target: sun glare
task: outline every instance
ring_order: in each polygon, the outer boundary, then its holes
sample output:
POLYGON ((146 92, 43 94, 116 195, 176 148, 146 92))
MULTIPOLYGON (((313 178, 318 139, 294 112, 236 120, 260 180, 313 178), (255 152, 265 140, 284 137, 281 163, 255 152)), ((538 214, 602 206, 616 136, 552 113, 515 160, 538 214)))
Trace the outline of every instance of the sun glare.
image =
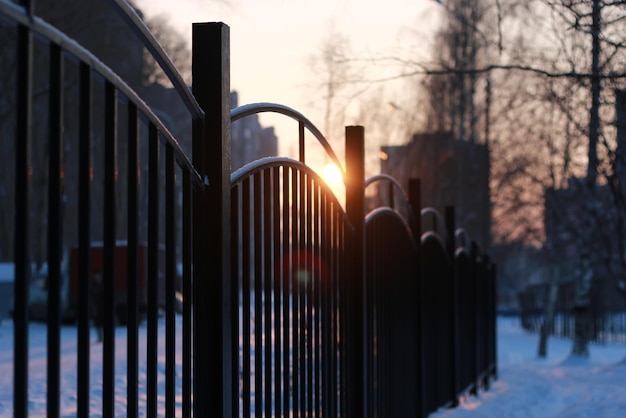
POLYGON ((336 186, 342 184, 343 181, 342 174, 338 167, 333 163, 328 163, 323 170, 323 177, 326 182, 329 186, 336 186))

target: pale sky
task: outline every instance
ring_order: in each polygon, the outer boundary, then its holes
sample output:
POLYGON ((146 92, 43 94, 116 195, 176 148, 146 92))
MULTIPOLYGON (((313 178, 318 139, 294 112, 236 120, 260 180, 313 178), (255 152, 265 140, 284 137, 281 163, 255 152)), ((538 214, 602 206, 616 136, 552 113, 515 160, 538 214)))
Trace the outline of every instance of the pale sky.
MULTIPOLYGON (((372 55, 401 54, 401 50, 411 49, 413 59, 417 51, 426 57, 435 22, 442 9, 434 0, 207 0, 136 0, 136 4, 148 15, 165 14, 170 17, 172 24, 190 39, 192 22, 221 21, 229 25, 231 41, 231 89, 239 92, 239 105, 257 102, 273 102, 289 106, 303 113, 323 130, 321 112, 310 104, 323 102, 322 93, 317 98, 315 77, 307 66, 311 56, 318 52, 329 28, 348 38, 352 51, 372 55)), ((298 134, 291 127, 261 117, 262 124, 275 126, 281 143, 281 151, 291 148, 285 144, 286 137, 298 134)))

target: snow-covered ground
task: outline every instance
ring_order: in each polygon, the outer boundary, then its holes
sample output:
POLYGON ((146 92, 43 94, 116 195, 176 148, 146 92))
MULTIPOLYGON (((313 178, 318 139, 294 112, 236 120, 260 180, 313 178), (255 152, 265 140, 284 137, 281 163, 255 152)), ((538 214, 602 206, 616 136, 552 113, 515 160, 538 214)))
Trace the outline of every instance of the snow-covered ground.
POLYGON ((478 396, 467 398, 457 409, 442 410, 431 416, 436 418, 493 417, 517 417, 521 418, 540 417, 561 417, 565 418, 584 417, 601 418, 626 417, 626 347, 616 344, 590 345, 590 360, 572 360, 569 356, 572 346, 571 340, 558 338, 549 338, 549 356, 545 359, 538 359, 536 355, 539 336, 522 331, 517 320, 500 319, 498 325, 498 353, 499 379, 492 385, 490 390, 481 392, 478 396))
MULTIPOLYGON (((33 417, 46 417, 46 345, 47 333, 45 324, 31 321, 29 336, 30 349, 29 354, 29 414, 33 417)), ((61 330, 61 373, 60 380, 62 393, 60 401, 61 417, 68 418, 76 416, 77 353, 77 331, 75 326, 64 326, 61 330)), ((11 321, 5 319, 0 326, 0 418, 13 417, 13 394, 12 387, 13 365, 13 327, 11 321)), ((127 341, 125 327, 117 327, 115 341, 117 352, 115 363, 115 416, 126 416, 126 381, 127 363, 125 357, 125 352, 127 341)), ((90 352, 91 361, 90 374, 90 416, 102 417, 102 344, 97 341, 97 333, 92 329, 92 344, 90 352)), ((139 396, 140 409, 145 411, 146 389, 141 382, 146 382, 146 327, 142 326, 139 330, 140 347, 139 354, 139 379, 140 383, 139 396)), ((178 377, 177 388, 176 408, 180 409, 182 386, 180 377, 182 373, 181 340, 177 338, 177 347, 176 372, 178 377)), ((165 365, 165 320, 161 319, 159 325, 159 340, 158 361, 160 365, 165 365)), ((158 382, 158 389, 162 394, 165 390, 165 382, 164 367, 159 367, 158 382)), ((157 406, 159 411, 165 411, 164 397, 158 397, 157 406)), ((182 329, 181 317, 177 317, 177 330, 182 329)))
MULTIPOLYGON (((621 344, 591 345, 591 357, 589 361, 573 361, 568 359, 572 341, 552 337, 549 342, 549 357, 545 359, 536 359, 537 336, 521 330, 516 320, 500 319, 498 330, 499 379, 492 385, 490 391, 481 391, 477 397, 468 397, 457 409, 441 410, 433 414, 433 418, 480 417, 621 417, 626 415, 626 348, 621 344)), ((45 325, 33 323, 30 329, 31 352, 31 371, 29 391, 31 416, 45 416, 45 354, 46 334, 45 325)), ((64 389, 61 401, 62 416, 69 417, 75 416, 76 370, 76 328, 65 326, 62 330, 62 369, 61 384, 64 389)), ((12 417, 12 390, 13 328, 11 322, 5 319, 0 326, 0 417, 12 417)), ((92 411, 96 417, 101 394, 99 385, 101 370, 101 345, 95 342, 92 351, 92 411)), ((124 416, 125 380, 125 361, 121 356, 116 363, 116 415, 124 416)), ((117 345, 125 347, 125 332, 121 327, 117 332, 117 345)), ((145 367, 140 369, 140 378, 145 375, 145 367)), ((159 378, 159 386, 164 383, 159 378)), ((159 409, 164 410, 161 403, 159 409)))

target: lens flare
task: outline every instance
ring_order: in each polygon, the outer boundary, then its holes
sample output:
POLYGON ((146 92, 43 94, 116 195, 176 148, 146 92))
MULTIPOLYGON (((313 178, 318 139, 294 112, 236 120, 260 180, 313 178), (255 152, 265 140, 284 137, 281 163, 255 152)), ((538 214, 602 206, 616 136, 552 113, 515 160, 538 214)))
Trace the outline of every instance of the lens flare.
POLYGON ((336 186, 342 184, 343 180, 342 174, 339 168, 333 163, 328 163, 323 170, 323 177, 326 183, 330 186, 336 186))

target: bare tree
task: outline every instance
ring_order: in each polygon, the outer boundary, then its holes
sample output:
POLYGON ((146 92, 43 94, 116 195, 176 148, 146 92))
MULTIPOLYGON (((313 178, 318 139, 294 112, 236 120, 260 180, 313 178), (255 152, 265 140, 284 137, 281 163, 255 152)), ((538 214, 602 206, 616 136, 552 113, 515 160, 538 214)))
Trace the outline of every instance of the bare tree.
MULTIPOLYGON (((597 194, 597 178, 599 172, 604 174, 605 180, 610 179, 614 174, 610 164, 611 156, 615 151, 615 141, 609 141, 603 133, 611 124, 611 110, 602 107, 610 101, 603 92, 603 84, 620 83, 620 77, 611 77, 621 70, 619 61, 624 58, 626 39, 623 34, 626 15, 625 2, 594 0, 590 2, 544 1, 557 25, 568 37, 562 37, 558 51, 561 65, 568 69, 582 99, 569 116, 573 120, 577 120, 578 134, 587 138, 587 151, 586 172, 582 197, 584 204, 578 205, 579 214, 579 226, 576 238, 579 247, 575 307, 575 334, 572 355, 588 357, 590 295, 594 280, 596 280, 603 261, 607 256, 607 249, 598 249, 595 242, 600 220, 605 218, 614 209, 600 204, 602 200, 597 194), (601 143, 605 146, 601 155, 597 146, 601 143), (589 122, 580 119, 586 114, 589 122)), ((556 103, 563 102, 557 98, 556 103)))
MULTIPOLYGON (((191 52, 188 43, 181 33, 176 30, 169 22, 166 15, 157 15, 145 19, 146 25, 159 42, 183 77, 186 83, 190 84, 191 80, 191 52)), ((158 64, 147 50, 144 50, 143 81, 143 85, 158 84, 171 86, 170 81, 160 68, 158 64)))
MULTIPOLYGON (((605 87, 621 87, 625 76, 623 65, 625 9, 623 1, 574 2, 567 0, 532 0, 524 2, 486 0, 445 2, 446 20, 437 41, 435 65, 417 62, 413 71, 405 71, 402 76, 425 74, 425 86, 430 93, 431 107, 428 120, 430 128, 451 130, 461 140, 476 140, 480 138, 477 120, 484 119, 484 139, 488 140, 492 153, 492 188, 495 241, 500 242, 524 241, 538 245, 544 244, 544 190, 552 188, 564 188, 571 177, 583 177, 588 186, 583 199, 589 208, 578 207, 579 227, 573 239, 578 240, 579 318, 584 318, 594 266, 602 262, 591 242, 597 234, 594 220, 606 217, 606 211, 595 204, 594 191, 598 174, 602 174, 605 182, 611 182, 614 170, 611 165, 615 151, 615 142, 607 133, 614 130, 611 123, 610 94, 604 94, 605 87), (477 87, 481 77, 487 77, 484 94, 477 87)), ((586 337, 581 333, 574 344, 573 354, 586 355, 586 337)), ((562 271, 552 275, 555 281, 562 271)), ((560 210, 572 210, 561 205, 560 210)), ((581 329, 586 327, 581 319, 581 329)))
POLYGON ((341 132, 346 116, 347 109, 354 95, 355 87, 356 71, 349 40, 346 36, 336 31, 331 21, 328 25, 330 30, 326 31, 318 50, 311 55, 308 60, 311 71, 319 81, 314 86, 315 90, 321 92, 320 103, 323 110, 323 133, 331 138, 341 138, 341 132))

